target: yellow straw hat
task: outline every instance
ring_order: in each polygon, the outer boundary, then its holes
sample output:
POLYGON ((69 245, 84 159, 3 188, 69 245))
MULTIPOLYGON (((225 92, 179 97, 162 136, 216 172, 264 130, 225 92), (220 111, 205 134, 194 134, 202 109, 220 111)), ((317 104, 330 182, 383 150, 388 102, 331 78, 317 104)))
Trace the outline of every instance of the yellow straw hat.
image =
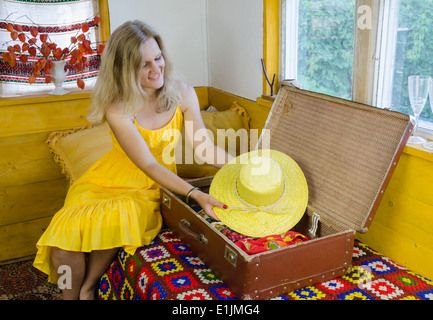
POLYGON ((291 229, 302 217, 306 209, 308 201, 308 188, 304 174, 296 162, 288 156, 278 151, 267 149, 261 149, 245 153, 233 159, 221 168, 214 177, 209 190, 211 196, 227 205, 227 210, 214 207, 214 211, 218 217, 226 226, 239 233, 253 237, 261 237, 283 233, 291 229))

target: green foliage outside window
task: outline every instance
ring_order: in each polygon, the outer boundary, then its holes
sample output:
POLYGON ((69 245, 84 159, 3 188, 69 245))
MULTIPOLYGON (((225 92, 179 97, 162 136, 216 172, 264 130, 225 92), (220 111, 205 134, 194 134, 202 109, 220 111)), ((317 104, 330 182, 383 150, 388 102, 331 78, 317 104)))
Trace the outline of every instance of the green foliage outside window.
POLYGON ((298 45, 298 79, 301 85, 304 89, 340 97, 351 100, 352 80, 353 48, 354 38, 355 0, 299 0, 298 45))
MULTIPOLYGON (((413 114, 410 105, 408 94, 408 76, 413 75, 424 75, 433 77, 433 0, 400 0, 399 15, 396 51, 395 57, 396 57, 394 73, 392 105, 392 109, 409 114, 413 114)), ((420 118, 426 120, 433 121, 433 115, 428 98, 426 104, 420 118)))
MULTIPOLYGON (((355 6, 355 0, 299 0, 298 62, 298 80, 304 89, 323 93, 351 100, 354 32, 355 24, 358 17, 355 6)), ((408 76, 419 74, 433 77, 433 0, 400 0, 397 38, 391 109, 406 113, 413 114, 409 102, 407 84, 408 76)), ((433 121, 433 114, 428 101, 421 115, 421 119, 433 121)))

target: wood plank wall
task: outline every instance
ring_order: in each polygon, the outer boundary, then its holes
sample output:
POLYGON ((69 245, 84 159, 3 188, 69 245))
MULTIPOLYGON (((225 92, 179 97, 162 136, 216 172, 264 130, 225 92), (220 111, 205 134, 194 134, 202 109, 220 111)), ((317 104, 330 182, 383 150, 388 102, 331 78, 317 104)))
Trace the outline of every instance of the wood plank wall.
POLYGON ((75 92, 61 97, 51 96, 41 96, 24 98, 4 99, 0 100, 0 261, 31 255, 36 252, 35 244, 50 221, 52 216, 63 204, 68 184, 58 165, 54 161, 45 142, 48 134, 53 131, 79 127, 88 123, 85 118, 90 101, 90 92, 75 92))

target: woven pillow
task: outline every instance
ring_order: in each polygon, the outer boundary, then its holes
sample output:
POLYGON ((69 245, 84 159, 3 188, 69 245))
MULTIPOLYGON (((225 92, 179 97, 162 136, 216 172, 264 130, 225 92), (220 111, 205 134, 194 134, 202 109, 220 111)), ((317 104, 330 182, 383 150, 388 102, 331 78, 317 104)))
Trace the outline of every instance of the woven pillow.
MULTIPOLYGON (((219 145, 233 156, 237 156, 243 151, 248 151, 249 144, 250 118, 246 110, 235 102, 228 110, 215 112, 203 111, 201 113, 205 126, 211 132, 210 136, 214 139, 214 144, 224 141, 224 145, 219 145), (232 129, 235 131, 226 131, 226 136, 225 141, 218 140, 217 129, 227 130, 232 129), (239 129, 244 129, 246 134, 246 139, 241 139, 235 136, 239 129)), ((175 151, 178 175, 183 178, 197 178, 215 175, 218 169, 210 165, 198 163, 192 153, 192 148, 185 140, 185 129, 183 126, 182 131, 182 140, 179 141, 175 151), (187 156, 184 154, 188 152, 187 156)))
MULTIPOLYGON (((102 156, 107 152, 112 149, 112 143, 109 125, 105 123, 98 126, 86 126, 74 129, 63 131, 59 131, 50 133, 46 141, 52 154, 56 163, 58 163, 70 184, 74 182, 102 156)), ((235 131, 241 128, 245 128, 249 133, 249 117, 245 109, 234 103, 230 109, 220 112, 210 112, 202 111, 202 116, 206 127, 212 131, 216 138, 216 130, 233 128, 235 131)), ((193 164, 177 164, 178 175, 183 178, 192 178, 208 176, 216 173, 217 169, 207 164, 198 164, 195 160, 193 164)), ((231 153, 239 152, 240 146, 238 142, 235 150, 226 150, 231 153)), ((184 138, 184 127, 181 134, 184 138)), ((182 145, 186 143, 182 137, 182 145)), ((227 142, 227 146, 231 145, 227 142)))
POLYGON ((53 153, 55 162, 59 164, 62 170, 62 173, 66 175, 67 179, 71 184, 76 180, 102 156, 107 152, 112 149, 112 142, 110 134, 109 124, 105 123, 97 126, 86 126, 64 131, 59 131, 50 133, 46 141, 52 154, 53 153))

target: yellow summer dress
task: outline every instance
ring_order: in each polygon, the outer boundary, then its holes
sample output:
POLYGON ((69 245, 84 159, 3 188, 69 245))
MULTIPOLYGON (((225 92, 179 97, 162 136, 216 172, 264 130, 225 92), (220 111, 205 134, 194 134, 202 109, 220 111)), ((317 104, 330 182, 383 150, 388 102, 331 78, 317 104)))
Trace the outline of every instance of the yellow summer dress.
MULTIPOLYGON (((85 252, 121 247, 129 254, 133 254, 138 247, 149 244, 159 232, 162 226, 162 220, 159 200, 160 196, 159 185, 144 174, 127 156, 111 132, 113 144, 113 149, 103 156, 77 180, 73 183, 68 191, 63 208, 55 214, 47 229, 36 244, 38 250, 33 266, 47 274, 50 282, 56 283, 59 276, 52 262, 51 253, 51 247, 57 247, 65 250, 85 252)), ((158 130, 146 130, 134 122, 149 148, 159 163, 176 173, 176 165, 174 161, 174 148, 178 140, 183 120, 181 108, 177 106, 174 115, 168 124, 158 130)))

